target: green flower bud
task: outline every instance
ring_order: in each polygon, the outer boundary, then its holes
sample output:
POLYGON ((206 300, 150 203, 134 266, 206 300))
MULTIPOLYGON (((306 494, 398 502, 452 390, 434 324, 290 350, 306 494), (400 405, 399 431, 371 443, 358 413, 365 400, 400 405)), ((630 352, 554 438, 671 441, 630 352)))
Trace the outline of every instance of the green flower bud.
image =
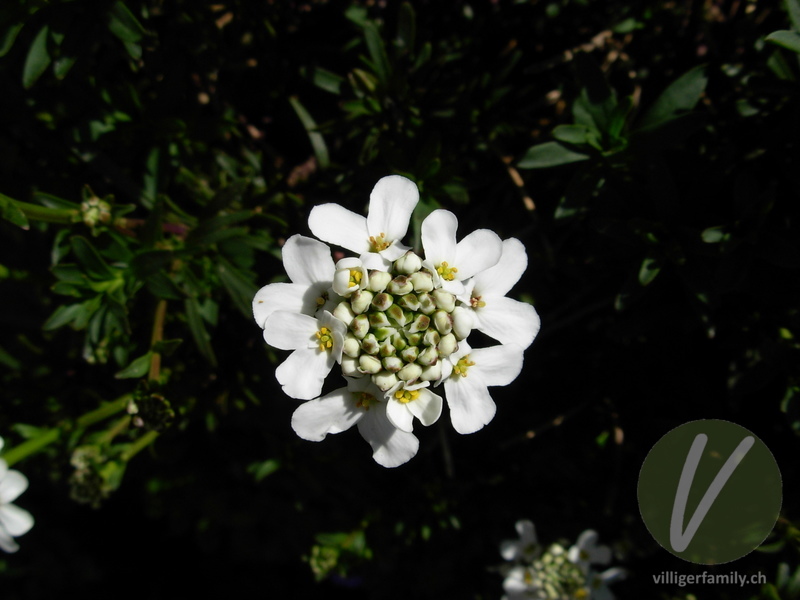
POLYGON ((418 271, 422 265, 422 259, 412 251, 408 251, 405 255, 401 256, 394 264, 395 271, 399 273, 409 275, 418 271))
POLYGON ((367 290, 362 290, 354 293, 351 297, 350 305, 354 314, 362 314, 369 308, 373 299, 373 293, 367 290))
POLYGON ((373 382, 381 391, 386 392, 397 384, 399 380, 395 374, 387 370, 383 370, 371 376, 373 382))
POLYGON ((372 301, 372 306, 379 311, 385 311, 392 306, 394 301, 392 295, 385 293, 380 293, 375 295, 372 301))
POLYGON ((401 275, 392 279, 388 286, 388 289, 390 293, 398 295, 404 295, 413 291, 413 285, 408 277, 401 275))
POLYGON ((350 328, 356 338, 363 339, 365 335, 369 332, 370 325, 368 316, 364 314, 356 316, 350 324, 350 328))
POLYGON ((407 362, 412 363, 416 360, 419 355, 419 348, 416 346, 408 346, 402 350, 401 350, 400 354, 403 360, 407 362))
POLYGON ((446 335, 452 331, 453 323, 451 316, 443 310, 437 310, 433 315, 433 321, 437 331, 443 335, 446 335))
POLYGON ((458 347, 456 336, 452 332, 442 337, 437 347, 439 356, 446 357, 453 353, 458 347))
POLYGON ((414 346, 418 346, 422 341, 423 337, 423 333, 414 333, 404 332, 406 339, 410 345, 414 346))
POLYGON ((437 309, 436 304, 431 296, 427 293, 422 293, 417 296, 420 304, 419 310, 424 314, 429 315, 433 313, 437 309))
POLYGON ((401 296, 398 300, 398 304, 404 309, 412 311, 417 311, 419 308, 419 301, 416 295, 411 293, 401 296))
POLYGON ((424 366, 429 366, 434 364, 438 361, 439 357, 436 347, 432 346, 427 346, 419 355, 416 362, 424 366))
POLYGON ((431 294, 435 302, 437 307, 448 312, 452 312, 455 307, 455 296, 443 289, 436 289, 431 294))
POLYGON ((388 339, 386 338, 391 338, 397 331, 394 327, 380 327, 372 330, 372 332, 375 336, 378 341, 383 341, 388 339))
POLYGON ((387 357, 395 355, 396 351, 395 347, 391 344, 389 340, 384 340, 386 341, 380 342, 379 353, 382 357, 387 357))
POLYGON ((402 368, 397 374, 398 379, 411 383, 419 378, 422 372, 422 367, 415 363, 411 363, 402 368))
POLYGON ((395 356, 389 356, 382 359, 382 363, 385 369, 390 372, 395 373, 401 370, 404 366, 404 362, 399 358, 395 356))
POLYGON ((406 323, 405 313, 398 304, 394 304, 388 308, 386 312, 391 319, 396 322, 399 327, 403 327, 406 323))
POLYGON ((420 292, 429 292, 433 290, 433 279, 430 273, 423 271, 418 271, 410 276, 411 281, 415 291, 420 292))
POLYGON ((383 292, 392 279, 392 275, 387 272, 374 270, 369 272, 369 281, 367 289, 375 293, 383 292))
POLYGON ((349 302, 345 301, 341 301, 336 307, 333 312, 333 314, 335 317, 349 326, 352 322, 355 316, 355 314, 352 310, 349 302))
POLYGON ((422 331, 424 331, 429 327, 430 323, 430 318, 423 314, 418 314, 417 316, 408 328, 407 331, 412 334, 422 331))
POLYGON ((358 358, 360 370, 365 373, 375 374, 382 370, 382 366, 381 361, 377 358, 373 356, 369 355, 362 355, 358 358))
POLYGON ((399 332, 395 331, 391 337, 391 342, 395 347, 397 351, 401 351, 407 347, 407 342, 404 336, 399 332))
POLYGON ((462 307, 456 307, 452 313, 453 321, 453 331, 459 340, 465 339, 470 333, 474 325, 474 317, 472 312, 462 307))
POLYGON ((385 313, 381 312, 376 312, 368 315, 370 326, 374 328, 387 327, 391 325, 385 313))
POLYGON ((347 332, 344 339, 343 352, 346 355, 353 358, 357 358, 360 353, 360 344, 358 340, 351 332, 347 332))
POLYGON ((372 333, 368 333, 364 338, 361 343, 361 348, 367 353, 371 355, 376 355, 379 351, 380 347, 379 343, 376 338, 372 333))

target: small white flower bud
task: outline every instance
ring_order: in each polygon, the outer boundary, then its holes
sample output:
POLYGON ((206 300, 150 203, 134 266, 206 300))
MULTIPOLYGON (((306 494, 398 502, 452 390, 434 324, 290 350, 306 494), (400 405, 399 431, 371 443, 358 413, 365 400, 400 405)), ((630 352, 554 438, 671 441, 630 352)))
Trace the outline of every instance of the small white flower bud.
POLYGON ((410 383, 418 379, 422 372, 422 368, 419 364, 411 363, 402 368, 397 374, 398 379, 405 381, 410 383))
POLYGON ((448 356, 458 349, 458 345, 456 337, 452 332, 442 337, 437 348, 439 356, 444 357, 448 356))
POLYGON ((377 358, 373 356, 369 355, 361 355, 358 360, 361 372, 366 373, 375 374, 382 370, 382 366, 381 361, 377 358))
POLYGON ((394 301, 392 295, 385 293, 380 293, 375 295, 372 301, 372 306, 380 311, 385 311, 392 306, 394 301))
POLYGON ((433 321, 437 331, 443 335, 449 334, 452 331, 453 323, 451 315, 443 310, 437 310, 433 315, 433 321))
POLYGON ((401 370, 404 366, 404 362, 400 358, 393 356, 389 356, 382 359, 382 363, 385 369, 388 371, 395 373, 401 370))
POLYGON ((354 314, 362 314, 369 308, 373 299, 373 293, 367 290, 361 290, 352 294, 350 304, 354 314))
POLYGON ((429 315, 433 313, 436 309, 436 304, 431 296, 427 293, 422 293, 417 295, 420 305, 419 310, 424 314, 429 315))
POLYGON ((440 340, 440 335, 435 329, 429 328, 425 333, 423 339, 423 345, 428 346, 437 346, 440 340))
POLYGON ((442 373, 442 361, 438 361, 431 365, 423 367, 422 373, 419 380, 426 381, 437 381, 441 379, 442 373))
POLYGON ((409 276, 415 291, 420 292, 430 292, 433 288, 433 279, 430 273, 423 271, 418 271, 409 276))
POLYGON ((452 312, 455 307, 455 296, 443 289, 436 289, 431 294, 435 302, 437 307, 448 312, 452 312))
POLYGON ((402 350, 400 354, 403 360, 407 362, 412 363, 416 360, 419 354, 419 349, 415 346, 408 346, 402 350))
POLYGON ((428 346, 419 355, 416 362, 424 366, 429 366, 434 364, 438 361, 439 357, 436 347, 428 346))
POLYGON ((373 355, 377 354, 379 352, 380 346, 375 336, 371 332, 364 337, 361 343, 361 348, 367 353, 373 355))
POLYGON ((333 312, 334 317, 335 317, 349 326, 352 322, 355 316, 351 308, 350 303, 346 301, 341 301, 336 307, 333 312))
POLYGON ((383 292, 392 279, 392 275, 388 272, 374 270, 369 272, 369 281, 367 289, 375 293, 383 292))
POLYGON ((398 305, 407 310, 413 311, 417 311, 419 308, 419 301, 416 295, 411 293, 401 296, 398 300, 398 305))
POLYGON ((412 251, 411 250, 394 262, 395 270, 399 273, 409 275, 418 271, 422 265, 422 259, 412 251))
POLYGON ((396 351, 395 347, 391 344, 389 340, 384 340, 386 341, 380 342, 379 353, 382 357, 387 357, 395 355, 396 351))
POLYGON ((412 292, 414 290, 413 285, 408 277, 401 275, 391 280, 388 285, 388 289, 391 294, 402 295, 412 292))
POLYGON ((383 370, 371 376, 373 382, 381 391, 386 392, 397 384, 399 380, 395 374, 389 371, 383 370))
POLYGON ((453 331, 459 340, 465 339, 470 333, 474 325, 474 317, 471 311, 461 307, 457 307, 452 311, 453 323, 453 331))
POLYGON ((349 327, 357 339, 363 339, 365 335, 369 332, 370 325, 368 315, 362 314, 355 317, 349 327))
POLYGON ((368 319, 371 327, 376 328, 387 327, 391 326, 389 320, 386 314, 382 312, 376 312, 368 315, 368 319))
POLYGON ((360 353, 360 344, 358 340, 351 332, 347 332, 344 339, 343 352, 346 355, 353 358, 357 358, 360 353))
POLYGON ((416 318, 413 322, 409 327, 407 331, 412 334, 422 331, 426 331, 430 324, 430 318, 423 314, 418 314, 416 318))
POLYGON ((386 313, 390 317, 395 321, 399 327, 403 327, 406 323, 405 314, 401 307, 397 304, 394 304, 387 309, 386 313))
POLYGON ((360 376, 361 372, 359 369, 359 363, 358 359, 344 355, 341 361, 341 366, 342 374, 346 376, 360 376))
POLYGON ((344 258, 337 262, 332 284, 334 291, 341 296, 346 297, 355 292, 366 287, 368 280, 368 275, 359 258, 349 257, 344 258))

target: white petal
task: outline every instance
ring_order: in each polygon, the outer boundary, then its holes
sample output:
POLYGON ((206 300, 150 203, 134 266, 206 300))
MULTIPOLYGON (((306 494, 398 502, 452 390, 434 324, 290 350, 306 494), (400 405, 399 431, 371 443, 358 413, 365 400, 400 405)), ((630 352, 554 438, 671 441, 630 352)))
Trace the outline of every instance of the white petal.
POLYGON ((487 386, 502 386, 510 384, 521 372, 523 361, 523 351, 521 347, 514 345, 499 345, 486 348, 474 349, 470 354, 470 360, 476 364, 469 368, 467 379, 471 376, 474 371, 479 374, 481 381, 487 386))
POLYGON ((291 281, 295 283, 304 283, 309 284, 325 282, 329 285, 333 275, 334 265, 330 249, 326 244, 317 240, 297 234, 287 240, 282 249, 282 255, 284 267, 291 281))
POLYGON ((292 353, 276 370, 276 378, 283 387, 284 392, 291 397, 303 400, 309 400, 319 396, 325 379, 335 362, 330 352, 324 352, 316 348, 300 348, 292 353))
POLYGON ((502 241, 496 233, 486 229, 479 229, 469 234, 457 244, 455 260, 454 265, 459 269, 456 273, 458 280, 464 280, 478 273, 496 265, 500 258, 503 250, 502 241))
POLYGON ((323 397, 305 402, 295 410, 291 421, 292 427, 299 437, 311 441, 322 441, 328 433, 334 434, 339 433, 348 429, 364 416, 364 409, 357 407, 353 397, 353 393, 346 388, 340 388, 323 397))
POLYGON ((276 348, 284 350, 291 350, 299 348, 306 348, 313 342, 315 334, 319 329, 318 320, 311 316, 285 311, 274 311, 267 319, 264 325, 264 338, 267 343, 276 348))
POLYGON ((23 535, 31 529, 34 523, 34 519, 28 511, 20 508, 13 504, 6 504, 0 508, 0 525, 10 536, 17 537, 23 535))
POLYGON ((6 533, 4 529, 0 526, 0 549, 8 553, 13 553, 19 550, 19 546, 13 539, 10 535, 6 533))
POLYGON ((0 480, 2 480, 7 472, 8 471, 8 467, 6 461, 1 458, 0 459, 0 480))
POLYGON ((456 233, 458 222, 456 216, 450 211, 439 209, 430 213, 423 221, 421 227, 421 236, 426 262, 436 267, 447 261, 450 266, 455 266, 456 250, 456 233))
POLYGON ((443 399, 438 395, 426 389, 421 389, 419 397, 415 400, 409 402, 406 406, 411 414, 419 419, 424 426, 428 426, 436 422, 441 415, 443 403, 443 399))
POLYGON ((370 236, 377 236, 384 233, 387 241, 402 240, 407 231, 411 215, 419 200, 419 193, 416 184, 403 176, 393 175, 380 179, 371 192, 369 208, 367 219, 367 228, 370 236))
POLYGON ((496 406, 489 393, 485 383, 483 383, 477 373, 470 372, 475 368, 471 367, 466 377, 452 376, 445 383, 446 397, 450 411, 451 421, 455 430, 461 434, 468 434, 478 431, 491 421, 496 412, 496 406))
POLYGON ((366 218, 351 211, 337 204, 330 203, 314 207, 309 216, 309 227, 314 235, 324 241, 347 249, 360 254, 370 251, 368 239, 367 222, 366 218))
POLYGON ((408 432, 413 431, 413 414, 408 410, 407 405, 400 402, 392 398, 387 403, 386 414, 389 420, 394 426, 403 431, 408 432))
POLYGON ((486 306, 475 308, 474 313, 477 319, 477 329, 504 344, 516 344, 523 348, 529 347, 540 330, 541 322, 538 314, 532 305, 506 297, 483 297, 486 306))
POLYGON ((502 241, 502 254, 497 264, 475 275, 475 295, 496 296, 502 296, 506 295, 526 270, 528 262, 525 247, 517 238, 510 238, 502 241))
POLYGON ((394 241, 390 246, 380 252, 380 256, 389 261, 392 262, 398 259, 412 248, 403 244, 398 241, 394 241))
POLYGON ((279 310, 305 314, 310 316, 314 314, 319 307, 316 299, 323 296, 330 284, 319 283, 315 285, 288 283, 273 283, 263 287, 259 290, 253 300, 253 312, 256 323, 263 328, 268 317, 274 312, 279 310))
POLYGON ((4 445, 4 441, 2 437, 0 437, 0 449, 1 451, 4 445))
POLYGON ((365 268, 369 270, 388 271, 391 266, 391 263, 388 258, 384 258, 380 253, 367 252, 362 254, 359 258, 365 268))
POLYGON ((373 450, 373 458, 379 464, 388 468, 396 467, 405 463, 416 455, 419 447, 419 441, 413 434, 399 430, 388 420, 385 409, 386 403, 382 403, 370 408, 358 423, 358 429, 364 439, 369 442, 373 450))
POLYGON ((538 543, 538 540, 533 522, 527 519, 520 520, 515 523, 515 528, 520 537, 520 542, 527 546, 538 543))
POLYGON ((22 493, 28 488, 28 480, 23 474, 15 470, 8 470, 0 481, 0 507, 4 504, 12 502, 22 493))

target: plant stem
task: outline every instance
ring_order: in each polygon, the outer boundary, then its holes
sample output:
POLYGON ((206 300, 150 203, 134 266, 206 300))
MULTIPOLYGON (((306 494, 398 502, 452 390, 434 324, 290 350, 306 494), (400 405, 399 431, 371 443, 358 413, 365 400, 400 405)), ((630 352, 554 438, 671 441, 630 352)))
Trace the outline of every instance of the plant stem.
POLYGON ((12 204, 23 212, 28 219, 47 222, 68 224, 80 221, 80 212, 75 209, 56 209, 16 200, 5 195, 1 195, 2 199, 12 204))
MULTIPOLYGON (((151 351, 155 345, 163 339, 163 331, 166 314, 167 303, 167 299, 162 299, 157 303, 155 314, 151 339, 151 351)), ((157 380, 160 374, 161 358, 161 353, 158 351, 153 351, 151 357, 150 369, 148 379, 152 381, 157 380)))
POLYGON ((149 431, 134 442, 128 446, 128 448, 120 455, 120 459, 125 462, 127 462, 137 454, 151 444, 158 436, 160 432, 154 431, 149 431))

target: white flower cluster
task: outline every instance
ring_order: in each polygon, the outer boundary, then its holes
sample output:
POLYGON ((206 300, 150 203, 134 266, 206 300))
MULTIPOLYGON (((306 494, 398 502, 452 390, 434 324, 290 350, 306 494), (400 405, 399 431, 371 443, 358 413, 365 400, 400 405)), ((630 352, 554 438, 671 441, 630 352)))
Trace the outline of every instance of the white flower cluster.
POLYGON ((521 520, 515 524, 520 539, 506 541, 501 544, 500 551, 503 558, 514 563, 505 569, 503 587, 506 594, 502 600, 614 600, 613 596, 607 585, 624 577, 626 572, 617 566, 598 573, 592 565, 607 565, 611 560, 611 548, 597 544, 598 534, 593 530, 587 530, 580 534, 576 543, 567 550, 560 544, 553 544, 545 549, 538 543, 534 525, 530 520, 521 520))
POLYGON ((454 430, 463 434, 475 432, 492 420, 496 409, 487 387, 510 384, 521 371, 524 352, 539 331, 539 317, 531 305, 505 297, 527 267, 527 257, 522 243, 513 238, 503 241, 494 233, 482 228, 456 241, 457 217, 447 210, 435 210, 421 223, 423 258, 401 243, 420 195, 415 184, 401 175, 381 178, 373 190, 366 219, 334 203, 314 207, 309 216, 309 228, 320 241, 297 234, 286 241, 281 256, 291 283, 273 283, 262 288, 253 299, 253 313, 267 343, 279 349, 294 351, 276 370, 276 377, 290 397, 307 401, 295 411, 291 423, 298 436, 315 442, 356 425, 373 449, 373 458, 386 468, 401 465, 416 455, 420 441, 412 434, 414 417, 427 426, 439 420, 444 398, 432 390, 443 386, 454 430), (320 397, 323 383, 335 364, 339 364, 346 386, 320 397), (466 339, 474 328, 500 342, 488 348, 471 348, 466 339), (325 241, 359 254, 335 262, 325 241))
MULTIPOLYGON (((20 548, 14 539, 28 532, 34 524, 33 518, 29 512, 11 503, 28 488, 28 480, 23 474, 15 470, 9 470, 6 462, 0 458, 0 549, 9 553, 15 552, 20 548)), ((0 437, 0 451, 4 443, 0 437)))

